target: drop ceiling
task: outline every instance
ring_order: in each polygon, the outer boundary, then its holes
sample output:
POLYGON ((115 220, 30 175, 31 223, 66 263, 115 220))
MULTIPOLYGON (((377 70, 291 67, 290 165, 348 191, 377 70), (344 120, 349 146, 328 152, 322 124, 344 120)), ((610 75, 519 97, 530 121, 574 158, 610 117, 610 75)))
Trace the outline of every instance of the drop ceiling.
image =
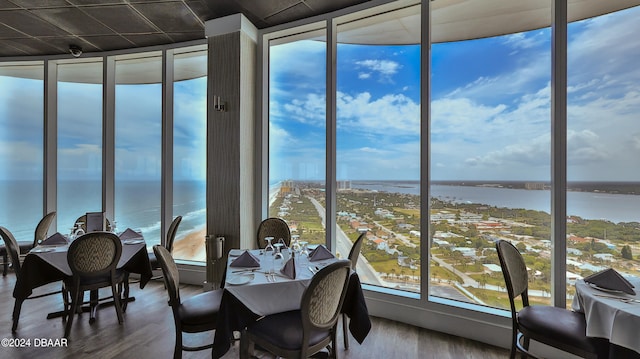
POLYGON ((0 0, 0 57, 42 56, 68 54, 70 45, 80 46, 85 53, 107 51, 176 43, 204 38, 204 21, 242 12, 258 29, 277 25, 330 12, 368 1, 364 0, 0 0))
MULTIPOLYGON (((368 2, 382 4, 390 9, 397 5, 393 2, 358 0, 0 0, 0 58, 69 54, 69 45, 81 46, 85 53, 91 53, 177 43, 204 38, 205 21, 242 12, 259 30, 368 2)), ((554 0, 431 0, 432 13, 431 38, 434 43, 463 40, 521 32, 550 26, 551 20, 551 7, 554 0)), ((347 43, 374 44, 414 44, 420 42, 420 13, 409 5, 418 1, 403 0, 398 3, 410 4, 403 9, 386 11, 376 14, 376 10, 370 10, 371 15, 359 19, 360 13, 342 16, 351 19, 339 26, 338 42, 347 43)), ((579 20, 638 5, 640 0, 568 0, 568 21, 579 20)))

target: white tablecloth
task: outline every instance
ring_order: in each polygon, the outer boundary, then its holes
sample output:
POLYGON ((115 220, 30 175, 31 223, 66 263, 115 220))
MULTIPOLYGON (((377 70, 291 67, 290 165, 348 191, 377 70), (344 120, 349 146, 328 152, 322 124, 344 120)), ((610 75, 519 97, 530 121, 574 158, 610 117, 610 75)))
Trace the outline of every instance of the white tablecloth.
POLYGON ((225 289, 230 292, 255 314, 260 315, 266 315, 299 309, 302 295, 314 275, 308 266, 321 268, 337 260, 337 258, 312 262, 305 259, 296 258, 296 279, 290 279, 279 272, 284 261, 275 261, 276 282, 269 282, 265 273, 265 263, 264 254, 260 254, 260 250, 254 250, 250 252, 260 259, 261 267, 247 272, 247 268, 235 267, 230 266, 231 263, 242 250, 231 250, 230 254, 225 283, 225 289), (254 278, 246 284, 238 285, 230 284, 236 280, 248 275, 254 278))
POLYGON ((572 303, 572 309, 585 314, 587 326, 585 335, 592 337, 607 338, 611 343, 640 352, 640 338, 638 332, 640 328, 640 302, 625 302, 619 298, 640 299, 640 278, 629 278, 630 282, 635 286, 636 296, 623 293, 615 293, 594 288, 582 280, 576 281, 576 294, 572 303))

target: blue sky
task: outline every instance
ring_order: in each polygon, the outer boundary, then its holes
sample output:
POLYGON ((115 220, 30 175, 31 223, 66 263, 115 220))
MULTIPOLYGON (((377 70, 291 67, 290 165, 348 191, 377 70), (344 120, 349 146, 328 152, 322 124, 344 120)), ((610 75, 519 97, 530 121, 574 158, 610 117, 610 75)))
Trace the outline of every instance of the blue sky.
MULTIPOLYGON (((550 180, 550 29, 543 29, 493 38, 433 45, 432 71, 431 174, 433 180, 550 180)), ((570 180, 604 180, 637 181, 640 174, 635 164, 640 153, 640 91, 640 69, 634 64, 640 56, 639 7, 629 10, 572 24, 569 29, 568 176, 570 180)), ((338 179, 419 179, 419 48, 415 46, 379 46, 339 45, 337 57, 338 69, 338 139, 338 179)), ((271 140, 271 179, 324 179, 325 142, 324 101, 324 42, 300 41, 271 47, 271 140)))
MULTIPOLYGON (((544 29, 494 38, 433 45, 432 74, 431 168, 433 180, 550 180, 550 29, 544 29)), ((636 8, 569 25, 569 35, 568 176, 570 180, 608 180, 637 181, 640 174, 636 164, 640 149, 640 68, 636 64, 640 54, 640 8, 636 8)), ((420 139, 419 46, 369 46, 340 44, 338 50, 338 165, 338 179, 357 179, 418 180, 420 168, 420 139)), ((271 179, 325 179, 325 42, 300 41, 272 47, 270 115, 271 179)), ((0 173, 0 178, 42 178, 42 82, 0 76, 0 168, 12 170, 0 173)), ((124 178, 157 179, 160 167, 160 112, 159 85, 144 85, 119 89, 117 111, 118 125, 116 173, 124 178)), ((62 84, 61 97, 70 101, 60 104, 60 176, 99 178, 101 140, 99 129, 101 85, 62 84)), ((175 166, 177 179, 205 178, 204 157, 199 156, 205 144, 206 85, 202 80, 179 84, 176 88, 175 166)))
MULTIPOLYGON (((143 85, 119 85, 116 92, 116 178, 124 180, 160 180, 161 163, 161 86, 157 84, 143 85)), ((100 179, 102 162, 102 85, 60 82, 58 88, 58 176, 62 179, 100 179)), ((42 81, 0 76, 0 88, 5 96, 0 101, 0 127, 4 129, 0 134, 0 168, 11 169, 0 173, 0 179, 42 179, 42 120, 43 108, 42 81)), ((206 173, 206 77, 176 82, 174 96, 174 176, 176 180, 205 180, 206 173)))

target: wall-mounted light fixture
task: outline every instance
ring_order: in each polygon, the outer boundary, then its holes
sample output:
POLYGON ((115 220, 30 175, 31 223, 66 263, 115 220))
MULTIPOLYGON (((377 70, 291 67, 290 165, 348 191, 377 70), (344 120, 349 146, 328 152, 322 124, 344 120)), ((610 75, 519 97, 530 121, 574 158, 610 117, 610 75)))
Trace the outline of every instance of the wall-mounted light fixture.
POLYGON ((226 112, 227 110, 227 105, 226 101, 222 101, 220 96, 215 96, 214 94, 213 99, 213 107, 215 111, 222 112, 226 112))

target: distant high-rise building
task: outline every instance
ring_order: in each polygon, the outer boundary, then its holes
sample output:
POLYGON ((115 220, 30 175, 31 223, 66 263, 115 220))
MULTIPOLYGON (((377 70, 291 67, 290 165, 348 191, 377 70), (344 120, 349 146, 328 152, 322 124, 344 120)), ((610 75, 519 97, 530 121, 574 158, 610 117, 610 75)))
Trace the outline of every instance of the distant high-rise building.
POLYGON ((351 189, 351 181, 349 180, 338 180, 337 183, 337 190, 342 190, 351 189))

